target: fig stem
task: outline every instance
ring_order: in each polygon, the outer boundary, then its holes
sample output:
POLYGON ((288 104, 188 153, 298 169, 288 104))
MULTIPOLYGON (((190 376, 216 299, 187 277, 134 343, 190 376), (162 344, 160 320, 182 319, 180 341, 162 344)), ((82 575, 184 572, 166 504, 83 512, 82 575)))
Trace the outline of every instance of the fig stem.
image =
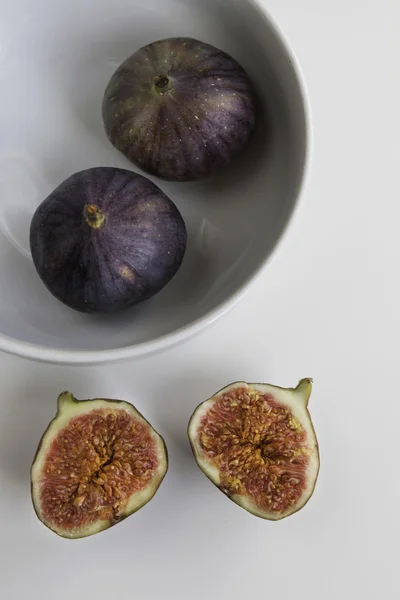
POLYGON ((105 221, 105 216, 103 212, 95 204, 89 204, 84 206, 84 215, 85 219, 89 226, 95 229, 100 229, 105 221))
POLYGON ((299 382, 296 388, 295 387, 295 392, 301 397, 305 406, 307 406, 311 394, 313 381, 312 378, 304 378, 299 381, 299 382))
POLYGON ((153 79, 155 89, 159 94, 163 94, 168 91, 172 88, 172 83, 170 79, 167 75, 161 74, 157 76, 153 79))
POLYGON ((169 78, 165 75, 160 75, 155 78, 155 83, 156 87, 160 88, 164 88, 168 85, 169 81, 169 78))
POLYGON ((63 392, 59 395, 57 403, 58 407, 58 412, 62 411, 65 407, 70 405, 77 401, 75 399, 71 392, 67 391, 63 392))

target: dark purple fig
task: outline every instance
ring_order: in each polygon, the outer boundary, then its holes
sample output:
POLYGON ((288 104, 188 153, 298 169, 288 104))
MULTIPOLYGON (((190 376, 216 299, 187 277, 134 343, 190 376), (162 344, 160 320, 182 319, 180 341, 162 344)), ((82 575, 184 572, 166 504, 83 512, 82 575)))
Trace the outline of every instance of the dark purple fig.
POLYGON ((109 82, 103 101, 103 116, 106 132, 113 145, 135 164, 147 172, 167 180, 182 181, 197 180, 208 176, 215 170, 228 164, 232 158, 248 141, 255 127, 255 104, 251 82, 243 69, 231 56, 212 46, 190 38, 171 38, 154 42, 140 49, 122 63, 109 82))
POLYGON ((185 252, 187 236, 183 218, 174 203, 154 184, 144 177, 129 171, 110 167, 98 167, 76 173, 58 186, 38 208, 33 216, 30 232, 30 243, 33 262, 43 282, 54 296, 73 309, 89 313, 105 313, 117 311, 145 300, 157 293, 170 281, 180 266, 185 252))

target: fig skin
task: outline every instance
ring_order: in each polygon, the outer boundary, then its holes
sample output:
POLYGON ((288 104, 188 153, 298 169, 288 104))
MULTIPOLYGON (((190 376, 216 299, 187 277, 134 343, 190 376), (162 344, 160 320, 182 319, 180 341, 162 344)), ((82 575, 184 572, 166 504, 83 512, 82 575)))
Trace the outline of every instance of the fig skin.
POLYGON ((150 298, 161 290, 172 278, 180 267, 186 249, 187 235, 185 224, 181 215, 174 203, 153 183, 146 178, 130 171, 111 167, 98 167, 76 173, 59 185, 38 207, 31 222, 30 235, 31 253, 36 270, 49 291, 64 304, 75 310, 87 313, 109 313, 121 310, 150 298))
POLYGON ((245 146, 254 131, 256 120, 256 111, 253 87, 245 71, 233 58, 223 51, 194 39, 181 37, 159 40, 141 48, 124 61, 118 68, 107 86, 103 101, 103 119, 106 132, 112 144, 132 162, 146 172, 166 180, 177 181, 190 181, 206 178, 213 172, 229 164, 234 156, 245 146))
POLYGON ((276 521, 295 514, 305 506, 313 494, 319 473, 320 463, 318 442, 308 409, 308 403, 312 388, 312 379, 306 378, 300 381, 296 388, 284 388, 267 384, 236 382, 224 387, 212 397, 198 405, 189 421, 188 436, 197 465, 216 487, 235 503, 254 515, 267 520, 276 521), (261 418, 254 420, 251 413, 252 402, 268 402, 260 412, 261 418), (296 478, 301 485, 299 494, 295 495, 292 503, 287 502, 288 497, 293 491, 290 478, 296 478), (243 412, 240 398, 243 391, 248 405, 243 412), (269 482, 273 483, 272 494, 277 494, 271 503, 269 482), (278 431, 273 430, 275 416, 279 418, 278 431), (265 429, 265 418, 271 419, 272 424, 265 429), (243 448, 250 453, 243 457, 243 448), (275 501, 282 503, 281 507, 274 505, 275 501), (239 419, 236 411, 242 411, 239 419), (274 415, 276 408, 280 414, 274 415))
MULTIPOLYGON (((37 517, 48 528, 61 537, 69 539, 77 539, 90 536, 105 530, 119 523, 139 510, 152 499, 158 490, 168 470, 168 454, 164 439, 156 432, 152 426, 134 406, 128 402, 122 400, 106 399, 99 398, 86 400, 77 400, 71 393, 66 391, 59 395, 57 403, 57 414, 49 424, 40 441, 31 468, 31 493, 33 506, 37 517), (150 479, 146 479, 146 484, 139 490, 136 498, 134 493, 127 497, 127 501, 120 510, 116 511, 111 518, 102 518, 98 507, 95 514, 99 518, 87 522, 83 520, 80 526, 72 527, 65 524, 56 523, 53 519, 46 518, 46 508, 44 500, 41 494, 44 486, 49 482, 46 459, 53 453, 52 444, 61 436, 65 436, 71 421, 76 418, 94 415, 100 412, 106 415, 117 412, 129 414, 133 419, 133 423, 136 427, 141 426, 143 431, 148 435, 158 458, 158 462, 150 479)), ((77 495, 76 484, 69 487, 68 475, 70 468, 63 468, 62 460, 70 460, 76 448, 76 444, 67 450, 69 456, 62 455, 58 456, 58 464, 62 470, 58 471, 59 477, 65 487, 77 495)), ((121 479, 121 464, 117 462, 115 468, 113 464, 116 459, 112 450, 110 458, 105 462, 113 469, 111 477, 115 477, 116 472, 121 479)), ((75 519, 79 511, 86 511, 84 503, 78 503, 78 509, 75 509, 75 519)), ((92 439, 85 437, 84 451, 87 442, 92 443, 92 439)), ((118 457, 119 462, 130 459, 118 457)), ((54 491, 50 496, 57 495, 57 486, 54 491)), ((47 506, 47 508, 56 509, 56 507, 47 506)), ((148 447, 146 453, 150 452, 148 447)))

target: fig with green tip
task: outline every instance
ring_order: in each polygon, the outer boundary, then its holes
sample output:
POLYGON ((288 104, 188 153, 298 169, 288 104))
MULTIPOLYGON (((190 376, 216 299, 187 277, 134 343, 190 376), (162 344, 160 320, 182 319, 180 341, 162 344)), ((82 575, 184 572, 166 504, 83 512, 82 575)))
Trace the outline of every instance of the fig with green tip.
POLYGON ((312 379, 302 379, 296 388, 283 388, 266 384, 250 384, 243 382, 236 382, 224 388, 212 397, 198 406, 191 418, 188 429, 189 438, 197 464, 207 477, 234 502, 254 515, 270 520, 278 520, 291 515, 303 507, 313 493, 319 470, 319 454, 317 441, 310 415, 307 408, 312 386, 312 379))
POLYGON ((135 408, 131 403, 118 400, 98 399, 77 401, 71 393, 65 392, 59 396, 57 414, 49 425, 42 438, 31 469, 32 499, 37 516, 46 526, 59 535, 66 538, 81 538, 95 534, 112 526, 134 513, 152 499, 167 472, 168 464, 166 447, 162 438, 135 408))

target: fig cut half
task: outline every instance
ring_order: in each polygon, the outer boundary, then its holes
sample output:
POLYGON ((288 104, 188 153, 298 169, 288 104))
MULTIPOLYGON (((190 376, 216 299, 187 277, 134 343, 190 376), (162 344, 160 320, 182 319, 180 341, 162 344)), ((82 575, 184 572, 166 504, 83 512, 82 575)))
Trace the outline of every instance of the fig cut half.
POLYGON ((317 440, 307 407, 312 387, 312 380, 308 378, 300 381, 296 388, 283 388, 266 384, 250 384, 243 382, 236 382, 224 388, 196 408, 189 422, 188 435, 197 464, 207 477, 234 502, 256 516, 270 520, 278 520, 293 514, 302 508, 312 495, 319 471, 319 454, 317 440))
POLYGON ((136 409, 133 405, 125 401, 98 399, 79 401, 68 391, 59 396, 57 413, 42 437, 31 470, 32 500, 38 518, 49 528, 60 536, 68 538, 81 538, 95 534, 114 525, 138 510, 153 498, 168 469, 167 448, 162 438, 136 409))

